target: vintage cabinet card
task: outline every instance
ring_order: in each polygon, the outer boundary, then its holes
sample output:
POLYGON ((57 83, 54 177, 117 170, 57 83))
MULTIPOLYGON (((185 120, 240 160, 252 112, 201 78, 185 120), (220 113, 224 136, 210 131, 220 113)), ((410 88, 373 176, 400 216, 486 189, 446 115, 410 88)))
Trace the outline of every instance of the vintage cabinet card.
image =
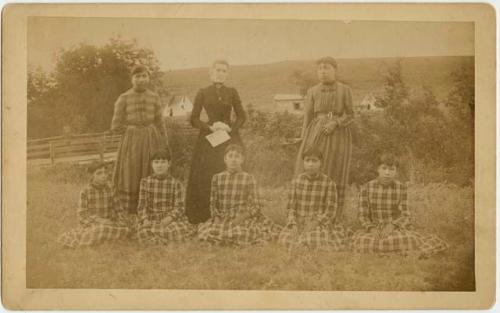
POLYGON ((491 307, 495 300, 495 141, 496 21, 494 8, 485 4, 178 4, 17 4, 4 7, 2 23, 3 180, 2 233, 2 301, 8 309, 145 309, 474 309, 491 307), (230 138, 215 138, 215 148, 206 140, 207 126, 217 123, 231 128, 230 138))

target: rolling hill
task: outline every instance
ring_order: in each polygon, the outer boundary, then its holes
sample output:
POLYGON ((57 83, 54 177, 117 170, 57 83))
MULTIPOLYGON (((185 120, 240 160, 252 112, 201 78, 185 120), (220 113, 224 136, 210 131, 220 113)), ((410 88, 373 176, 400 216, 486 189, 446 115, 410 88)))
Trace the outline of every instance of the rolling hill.
MULTIPOLYGON (((297 70, 314 72, 315 68, 314 61, 285 61, 276 63, 256 65, 238 65, 232 66, 229 80, 227 84, 237 88, 244 105, 251 103, 258 109, 269 111, 274 111, 273 96, 278 93, 298 93, 298 88, 291 78, 292 73, 297 70)), ((442 100, 448 93, 452 84, 450 77, 451 72, 462 65, 474 67, 474 56, 450 56, 448 57, 418 57, 402 58, 403 79, 407 85, 414 89, 426 85, 431 86, 438 100, 442 100)), ((371 58, 369 59, 339 59, 338 78, 351 86, 355 103, 361 101, 366 94, 370 92, 378 93, 382 91, 384 80, 383 75, 386 68, 395 62, 397 58, 371 58)), ((174 93, 180 95, 186 95, 193 101, 198 89, 210 84, 208 76, 208 68, 189 69, 164 72, 164 80, 169 89, 174 93)))

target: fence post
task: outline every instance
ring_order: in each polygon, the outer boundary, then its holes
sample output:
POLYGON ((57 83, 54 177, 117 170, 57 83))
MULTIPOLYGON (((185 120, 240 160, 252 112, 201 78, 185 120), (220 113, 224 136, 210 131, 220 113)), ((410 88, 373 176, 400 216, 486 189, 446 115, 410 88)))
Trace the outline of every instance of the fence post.
POLYGON ((100 141, 99 149, 100 161, 103 162, 104 162, 104 153, 105 147, 106 135, 104 132, 103 135, 100 141))
POLYGON ((55 142, 51 141, 49 143, 49 149, 51 165, 54 165, 55 159, 55 150, 54 143, 55 142))

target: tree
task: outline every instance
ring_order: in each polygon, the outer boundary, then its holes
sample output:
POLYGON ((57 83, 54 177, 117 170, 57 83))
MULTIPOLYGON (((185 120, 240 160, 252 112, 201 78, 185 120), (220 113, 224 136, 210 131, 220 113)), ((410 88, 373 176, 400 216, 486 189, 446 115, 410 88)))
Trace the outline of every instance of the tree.
POLYGON ((53 86, 53 80, 40 67, 33 70, 28 70, 27 85, 27 114, 28 138, 39 136, 39 137, 48 136, 49 132, 45 132, 47 125, 50 125, 50 117, 54 115, 51 111, 50 100, 52 98, 54 89, 53 86))
POLYGON ((120 38, 112 38, 104 45, 100 47, 83 43, 76 47, 62 50, 58 53, 54 70, 48 74, 42 74, 37 71, 32 72, 29 76, 28 83, 29 114, 28 137, 57 135, 61 132, 64 125, 72 125, 73 130, 80 132, 87 132, 108 130, 113 113, 114 103, 119 95, 131 87, 129 71, 136 64, 144 64, 151 70, 151 87, 163 96, 168 94, 162 82, 159 67, 159 63, 152 50, 139 47, 136 40, 124 40, 120 38))
POLYGON ((462 64, 459 68, 454 71, 450 75, 454 84, 447 98, 446 105, 450 110, 454 117, 466 122, 474 121, 475 99, 475 92, 474 85, 475 79, 473 66, 467 66, 467 64, 462 64))
POLYGON ((307 95, 306 94, 308 89, 316 84, 317 84, 318 81, 314 74, 307 71, 297 70, 292 73, 291 78, 294 82, 299 88, 299 93, 303 96, 307 95))
POLYGON ((39 99, 45 95, 53 86, 53 79, 39 67, 38 67, 33 70, 28 70, 27 92, 28 98, 28 105, 39 99))
POLYGON ((469 183, 471 165, 473 171, 473 115, 471 111, 474 106, 474 88, 472 72, 472 68, 462 67, 452 73, 454 84, 445 102, 449 110, 448 116, 441 110, 431 87, 414 88, 410 97, 410 90, 402 79, 401 63, 397 61, 387 72, 385 79, 385 92, 381 97, 377 98, 376 105, 384 108, 384 114, 378 119, 364 118, 358 128, 357 132, 361 147, 355 147, 355 152, 360 160, 365 160, 381 150, 389 150, 401 156, 406 162, 409 177, 412 181, 417 176, 426 178, 432 171, 434 177, 448 178, 460 184, 469 183))
POLYGON ((463 184, 472 182, 474 177, 474 115, 475 103, 474 96, 475 92, 474 77, 474 67, 464 64, 450 74, 453 82, 453 86, 445 102, 446 107, 449 109, 449 128, 446 143, 449 148, 449 162, 456 167, 456 171, 460 171, 466 179, 463 184))

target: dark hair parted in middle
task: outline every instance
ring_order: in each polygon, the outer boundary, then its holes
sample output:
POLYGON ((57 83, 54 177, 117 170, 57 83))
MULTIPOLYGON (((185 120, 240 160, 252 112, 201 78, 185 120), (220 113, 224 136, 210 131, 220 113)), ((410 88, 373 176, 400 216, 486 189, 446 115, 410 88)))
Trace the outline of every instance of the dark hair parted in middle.
POLYGON ((150 161, 157 160, 166 160, 170 161, 171 160, 171 156, 169 151, 166 149, 158 149, 160 150, 156 150, 152 155, 150 159, 150 161))
POLYGON ((133 75, 140 73, 144 73, 148 74, 149 77, 150 75, 149 69, 144 65, 141 64, 133 66, 130 73, 131 73, 131 76, 135 76, 133 75))
POLYGON ((397 169, 399 166, 399 160, 394 154, 390 153, 384 153, 380 155, 378 162, 378 166, 382 165, 395 166, 397 169))
POLYGON ((338 65, 336 61, 333 57, 326 56, 328 57, 323 57, 319 59, 316 61, 316 65, 323 64, 328 64, 332 65, 336 70, 338 65))
POLYGON ((232 151, 235 151, 239 153, 243 156, 245 156, 245 151, 244 147, 238 144, 229 144, 225 149, 224 155, 225 155, 232 151))
POLYGON ((89 174, 93 174, 98 170, 102 168, 106 168, 111 164, 107 162, 98 161, 94 161, 87 167, 87 171, 89 174))
POLYGON ((323 154, 320 150, 315 147, 311 147, 303 152, 302 155, 302 160, 303 160, 307 157, 315 157, 322 161, 323 159, 323 154))

